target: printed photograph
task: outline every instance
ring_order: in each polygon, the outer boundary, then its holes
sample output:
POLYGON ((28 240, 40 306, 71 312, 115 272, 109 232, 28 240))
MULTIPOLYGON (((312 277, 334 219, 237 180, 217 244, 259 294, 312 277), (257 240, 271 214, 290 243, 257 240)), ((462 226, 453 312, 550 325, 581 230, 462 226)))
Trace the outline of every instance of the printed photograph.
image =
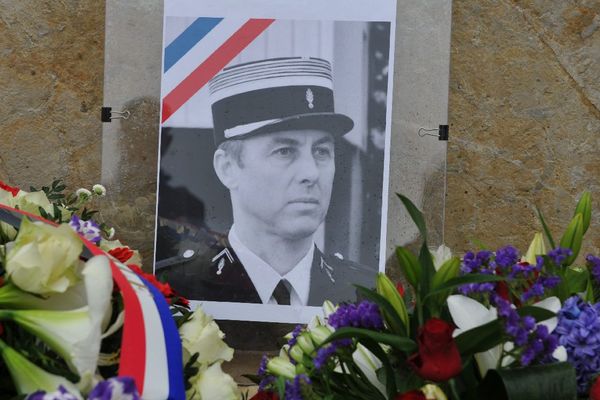
POLYGON ((229 319, 226 309, 246 304, 277 306, 251 309, 242 316, 250 320, 272 320, 269 313, 300 313, 304 307, 320 307, 327 298, 334 302, 356 301, 356 284, 374 288, 376 272, 383 270, 382 243, 385 233, 386 154, 389 141, 389 91, 392 61, 390 57, 391 22, 331 21, 166 17, 164 32, 164 64, 162 86, 162 113, 155 266, 155 273, 184 297, 210 305, 215 316, 229 319))

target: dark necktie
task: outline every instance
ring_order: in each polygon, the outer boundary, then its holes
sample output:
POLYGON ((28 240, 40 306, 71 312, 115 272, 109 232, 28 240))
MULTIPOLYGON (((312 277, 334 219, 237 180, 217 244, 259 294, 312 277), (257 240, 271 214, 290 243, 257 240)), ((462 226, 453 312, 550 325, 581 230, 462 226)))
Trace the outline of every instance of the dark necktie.
POLYGON ((273 292, 273 297, 277 302, 277 304, 282 305, 290 305, 290 292, 286 284, 287 280, 281 279, 273 292))

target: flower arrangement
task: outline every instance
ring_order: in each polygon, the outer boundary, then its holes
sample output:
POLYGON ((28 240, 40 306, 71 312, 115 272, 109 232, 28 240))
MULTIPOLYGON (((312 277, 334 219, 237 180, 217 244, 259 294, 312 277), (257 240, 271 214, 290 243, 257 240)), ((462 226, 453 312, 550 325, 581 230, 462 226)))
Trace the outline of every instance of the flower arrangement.
MULTIPOLYGON (((323 317, 318 317, 305 327, 299 326, 290 334, 278 357, 263 358, 256 379, 261 389, 254 399, 399 399, 568 399, 583 398, 600 399, 600 323, 600 258, 588 254, 585 265, 576 264, 584 235, 591 222, 591 197, 584 192, 576 207, 574 215, 559 242, 555 242, 539 209, 538 213, 544 233, 536 233, 528 250, 523 254, 510 245, 493 251, 486 249, 466 253, 461 259, 451 256, 443 247, 433 256, 424 240, 417 256, 401 246, 396 250, 400 268, 409 284, 408 288, 394 285, 386 275, 378 274, 375 290, 356 287, 363 300, 354 304, 323 304, 323 317), (546 251, 546 241, 551 249, 546 251)), ((410 200, 400 195, 401 200, 424 238, 427 234, 423 216, 410 200)))
POLYGON ((142 271, 140 254, 114 238, 115 230, 92 219, 97 212, 87 208, 92 201, 107 194, 103 185, 94 185, 91 190, 83 188, 65 196, 65 185, 58 179, 49 186, 27 192, 0 182, 0 399, 25 398, 29 400, 116 399, 240 399, 240 394, 234 380, 222 371, 221 364, 232 359, 234 351, 223 342, 224 336, 215 322, 200 309, 191 312, 187 300, 176 294, 169 285, 142 271))

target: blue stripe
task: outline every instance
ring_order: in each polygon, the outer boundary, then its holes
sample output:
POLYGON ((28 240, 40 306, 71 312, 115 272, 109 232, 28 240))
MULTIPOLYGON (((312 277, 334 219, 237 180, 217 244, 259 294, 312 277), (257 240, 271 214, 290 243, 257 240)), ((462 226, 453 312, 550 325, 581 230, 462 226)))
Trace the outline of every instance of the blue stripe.
POLYGON ((169 394, 167 400, 186 400, 185 394, 183 366, 182 344, 178 330, 174 320, 171 315, 169 306, 161 292, 153 285, 143 278, 140 278, 148 288, 152 294, 160 316, 164 333, 167 356, 167 360, 169 379, 169 394))
POLYGON ((213 29, 223 18, 216 18, 202 17, 196 19, 191 25, 166 47, 165 51, 164 72, 168 71, 175 63, 181 59, 184 55, 213 29))

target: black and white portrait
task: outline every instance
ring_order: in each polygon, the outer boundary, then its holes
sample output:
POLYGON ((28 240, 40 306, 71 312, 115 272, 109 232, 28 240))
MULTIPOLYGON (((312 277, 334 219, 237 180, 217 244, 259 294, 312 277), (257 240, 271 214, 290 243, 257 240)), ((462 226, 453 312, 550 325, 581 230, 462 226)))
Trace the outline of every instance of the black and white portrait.
POLYGON ((356 284, 374 288, 377 271, 383 270, 382 250, 384 246, 389 145, 391 50, 392 22, 276 19, 165 16, 163 94, 155 265, 155 273, 183 296, 199 302, 218 318, 263 321, 301 322, 326 300, 337 302, 356 300, 356 284))

